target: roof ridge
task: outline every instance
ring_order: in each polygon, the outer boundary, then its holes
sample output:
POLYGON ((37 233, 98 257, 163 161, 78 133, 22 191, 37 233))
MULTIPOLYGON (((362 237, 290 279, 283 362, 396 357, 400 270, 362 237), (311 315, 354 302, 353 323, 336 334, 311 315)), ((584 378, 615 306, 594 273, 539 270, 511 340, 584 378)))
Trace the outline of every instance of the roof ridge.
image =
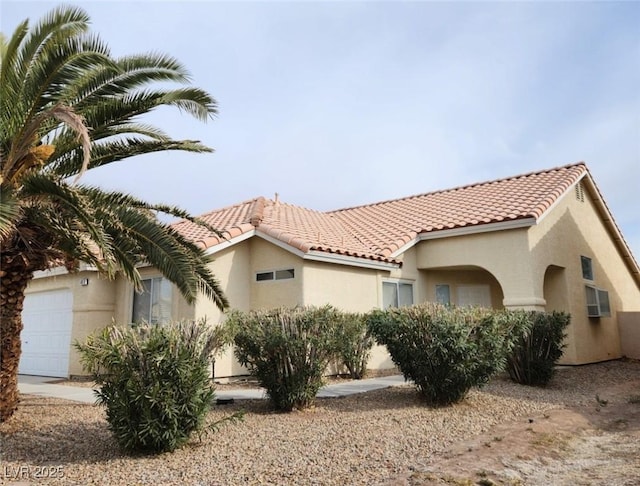
POLYGON ((589 173, 587 166, 583 162, 541 172, 541 173, 550 172, 556 170, 574 168, 582 165, 584 170, 581 174, 563 179, 558 182, 553 190, 549 191, 543 199, 539 201, 533 210, 533 215, 537 218, 541 217, 572 185, 576 183, 589 173))
POLYGON ((278 200, 276 205, 276 202, 272 200, 267 200, 274 206, 280 205, 281 206, 286 206, 311 212, 323 215, 329 215, 330 212, 326 211, 323 211, 311 208, 304 206, 291 203, 280 200, 278 200))
POLYGON ((264 213, 265 209, 266 201, 264 197, 261 196, 253 200, 253 205, 249 217, 249 221, 252 226, 257 227, 259 226, 264 217, 264 213))
MULTIPOLYGON (((254 198, 250 199, 237 203, 207 211, 207 212, 199 214, 195 217, 198 219, 202 219, 210 215, 224 211, 234 208, 246 205, 246 204, 253 203, 263 196, 259 196, 254 198)), ((186 222, 192 222, 184 218, 176 221, 170 224, 173 225, 180 224, 186 222)))
POLYGON ((581 166, 588 170, 584 161, 574 163, 542 170, 529 172, 501 178, 477 182, 451 188, 443 189, 396 198, 365 204, 336 209, 325 212, 328 214, 335 214, 346 211, 368 207, 373 207, 394 202, 401 201, 433 195, 440 194, 492 184, 499 182, 503 182, 520 178, 543 174, 555 171, 581 166))

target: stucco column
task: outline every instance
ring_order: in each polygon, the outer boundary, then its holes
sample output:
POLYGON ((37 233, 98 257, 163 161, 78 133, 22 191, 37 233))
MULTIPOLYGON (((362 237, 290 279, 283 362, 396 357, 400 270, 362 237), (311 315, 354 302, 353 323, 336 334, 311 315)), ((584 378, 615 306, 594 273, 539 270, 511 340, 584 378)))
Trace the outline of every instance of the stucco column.
POLYGON ((503 290, 503 306, 507 309, 521 309, 533 311, 545 311, 546 307, 546 303, 543 292, 543 281, 538 272, 535 271, 529 267, 525 269, 522 265, 513 266, 518 270, 499 269, 494 275, 498 280, 503 290))
POLYGON ((503 304, 506 309, 521 309, 533 311, 545 311, 546 307, 546 302, 543 298, 535 297, 526 297, 506 298, 506 296, 503 300, 503 304))

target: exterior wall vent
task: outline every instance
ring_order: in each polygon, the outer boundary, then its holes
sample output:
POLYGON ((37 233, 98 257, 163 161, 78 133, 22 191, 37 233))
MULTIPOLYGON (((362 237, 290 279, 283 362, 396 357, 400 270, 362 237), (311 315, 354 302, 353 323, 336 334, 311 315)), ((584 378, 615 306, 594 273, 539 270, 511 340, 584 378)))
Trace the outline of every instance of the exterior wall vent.
POLYGON ((584 189, 581 182, 578 182, 575 187, 576 195, 576 199, 581 202, 585 202, 584 189))

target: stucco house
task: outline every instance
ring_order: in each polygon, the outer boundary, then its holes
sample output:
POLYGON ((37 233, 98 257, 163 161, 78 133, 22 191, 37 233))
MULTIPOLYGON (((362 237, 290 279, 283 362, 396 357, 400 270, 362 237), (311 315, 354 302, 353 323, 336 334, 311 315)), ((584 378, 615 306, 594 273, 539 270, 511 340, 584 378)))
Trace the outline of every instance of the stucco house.
MULTIPOLYGON (((562 364, 580 364, 619 358, 622 354, 618 322, 621 315, 640 316, 640 269, 584 163, 580 163, 533 173, 324 213, 262 196, 200 216, 223 233, 223 239, 187 221, 175 222, 175 228, 202 246, 215 259, 211 264, 233 308, 244 310, 282 306, 331 304, 346 311, 368 311, 373 308, 434 301, 464 305, 568 311, 572 317, 562 364)), ((158 323, 169 319, 206 317, 213 325, 224 318, 211 302, 202 298, 193 306, 187 305, 176 290, 152 268, 141 268, 147 291, 138 295, 124 279, 106 280, 86 266, 73 275, 60 268, 38 274, 29 286, 25 304, 21 373, 49 376, 81 375, 83 371, 71 343, 112 322, 127 323, 143 319, 158 323)), ((230 351, 215 362, 215 377, 226 377, 245 373, 230 351)), ((369 365, 372 369, 393 366, 384 348, 376 349, 369 365)))

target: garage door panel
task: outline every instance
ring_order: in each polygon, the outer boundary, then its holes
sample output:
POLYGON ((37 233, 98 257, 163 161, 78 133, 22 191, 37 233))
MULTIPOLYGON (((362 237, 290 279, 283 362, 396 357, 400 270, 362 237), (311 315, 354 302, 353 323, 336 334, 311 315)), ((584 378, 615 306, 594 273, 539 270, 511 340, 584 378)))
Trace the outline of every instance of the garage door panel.
POLYGON ((72 307, 73 298, 70 290, 64 289, 30 294, 26 294, 23 313, 22 354, 20 362, 19 373, 24 374, 61 377, 66 377, 68 373, 69 357, 73 316, 72 307))

